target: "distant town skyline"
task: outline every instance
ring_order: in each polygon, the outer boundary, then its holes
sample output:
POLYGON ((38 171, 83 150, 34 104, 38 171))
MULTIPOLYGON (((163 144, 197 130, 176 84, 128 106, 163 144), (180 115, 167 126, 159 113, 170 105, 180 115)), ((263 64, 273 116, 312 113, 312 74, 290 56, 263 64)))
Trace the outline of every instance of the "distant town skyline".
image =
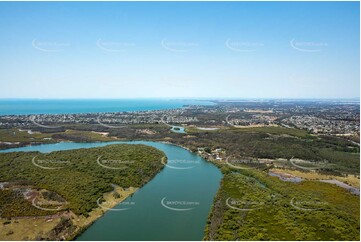
POLYGON ((146 2, 0 2, 0 26, 2 38, 0 38, 0 98, 81 99, 158 98, 257 99, 351 99, 360 97, 360 47, 359 2, 146 2))

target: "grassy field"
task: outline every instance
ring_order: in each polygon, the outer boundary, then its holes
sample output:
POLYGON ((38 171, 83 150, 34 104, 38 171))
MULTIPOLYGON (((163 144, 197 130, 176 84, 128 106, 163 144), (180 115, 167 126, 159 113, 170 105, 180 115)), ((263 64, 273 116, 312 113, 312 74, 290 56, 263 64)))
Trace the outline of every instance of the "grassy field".
POLYGON ((227 155, 251 157, 263 159, 287 159, 296 158, 306 160, 310 162, 321 163, 319 162, 327 163, 327 167, 319 172, 337 175, 348 174, 359 174, 360 164, 359 154, 360 150, 358 146, 347 141, 332 137, 321 137, 309 134, 303 130, 279 127, 263 127, 261 128, 247 128, 241 129, 233 128, 210 131, 193 132, 189 133, 187 139, 183 137, 172 137, 170 141, 187 147, 194 151, 200 147, 212 149, 222 148, 227 155))
POLYGON ((214 126, 220 128, 216 130, 205 130, 197 129, 197 127, 189 126, 186 129, 188 133, 196 133, 217 132, 228 132, 230 131, 240 133, 262 133, 280 135, 285 134, 293 136, 305 138, 306 137, 311 136, 311 134, 307 131, 294 128, 288 128, 277 126, 264 126, 260 127, 244 126, 240 127, 222 126, 214 126))
POLYGON ((52 138, 64 140, 74 141, 81 142, 103 141, 113 141, 117 139, 113 137, 109 137, 107 132, 102 133, 102 132, 89 131, 73 130, 67 130, 64 132, 60 133, 56 133, 52 135, 52 138))
POLYGON ((86 131, 82 130, 72 130, 68 129, 60 131, 46 130, 48 132, 33 131, 29 129, 25 130, 17 129, 0 129, 0 149, 12 148, 25 146, 33 144, 41 144, 54 143, 62 141, 85 142, 108 141, 113 141, 117 139, 116 137, 109 137, 107 132, 86 131))
MULTIPOLYGON (((86 228, 99 218, 109 209, 111 209, 118 204, 137 191, 137 188, 130 187, 127 190, 120 187, 115 187, 114 191, 104 194, 100 206, 95 208, 85 216, 75 214, 72 212, 60 211, 62 212, 55 212, 51 216, 49 212, 43 211, 46 215, 40 216, 38 211, 37 216, 2 218, 0 216, 0 240, 45 240, 72 239, 81 231, 86 228), (68 225, 65 227, 61 226, 64 221, 68 221, 68 225)), ((22 205, 23 205, 29 202, 24 199, 18 198, 22 202, 16 201, 22 205)), ((29 204, 30 208, 27 209, 32 209, 36 210, 37 209, 29 204)), ((21 206, 18 211, 24 210, 21 206)), ((0 191, 7 191, 5 190, 0 190, 0 191)))
POLYGON ((0 129, 0 141, 5 142, 45 142, 43 143, 52 142, 48 139, 51 138, 52 134, 42 133, 36 132, 32 133, 32 134, 27 132, 27 130, 18 131, 21 129, 17 129, 13 128, 15 129, 0 129))
POLYGON ((277 135, 282 135, 286 134, 289 135, 303 138, 311 136, 312 135, 308 132, 304 130, 293 128, 288 128, 277 126, 271 126, 267 127, 252 127, 246 128, 248 127, 238 128, 234 128, 234 127, 231 129, 237 132, 246 132, 265 133, 277 135))
POLYGON ((50 219, 46 217, 31 217, 27 218, 15 219, 10 220, 10 221, 6 219, 0 218, 0 240, 36 240, 40 235, 49 233, 59 223, 61 219, 60 217, 56 218, 50 219))
POLYGON ((338 176, 321 174, 315 171, 305 171, 286 169, 270 169, 270 171, 275 172, 282 173, 286 173, 291 175, 309 180, 324 180, 335 179, 357 188, 360 188, 360 178, 354 175, 342 176, 338 176))

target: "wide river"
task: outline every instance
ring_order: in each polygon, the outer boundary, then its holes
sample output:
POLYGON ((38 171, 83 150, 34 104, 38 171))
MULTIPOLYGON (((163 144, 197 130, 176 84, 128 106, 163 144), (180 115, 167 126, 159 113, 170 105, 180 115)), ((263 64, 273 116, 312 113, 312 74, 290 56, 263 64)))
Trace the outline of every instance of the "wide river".
POLYGON ((141 144, 152 146, 164 152, 168 159, 168 165, 150 181, 133 195, 120 204, 112 210, 108 210, 103 217, 99 219, 79 236, 76 240, 202 240, 205 226, 214 198, 219 186, 222 175, 220 171, 216 167, 199 156, 180 147, 173 145, 156 142, 140 141, 130 142, 112 142, 78 143, 66 142, 17 148, 0 151, 0 152, 21 151, 35 151, 46 152, 84 148, 98 147, 116 143, 141 144))

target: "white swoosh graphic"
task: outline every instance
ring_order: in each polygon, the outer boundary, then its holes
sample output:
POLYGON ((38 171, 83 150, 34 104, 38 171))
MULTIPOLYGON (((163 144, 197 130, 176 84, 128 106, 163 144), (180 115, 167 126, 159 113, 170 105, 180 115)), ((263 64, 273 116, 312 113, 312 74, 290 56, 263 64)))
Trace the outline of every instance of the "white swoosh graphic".
POLYGON ((256 50, 252 49, 254 50, 246 49, 240 49, 232 47, 229 42, 231 40, 229 39, 225 42, 225 46, 231 50, 239 52, 253 52, 256 50))
POLYGON ((110 169, 118 170, 128 168, 126 167, 110 167, 100 163, 100 159, 102 156, 102 155, 97 158, 97 163, 101 166, 105 168, 110 169))
POLYGON ((171 125, 170 125, 164 121, 164 117, 167 115, 164 115, 163 117, 162 115, 161 122, 170 127, 174 127, 171 125))
POLYGON ((320 49, 312 50, 308 49, 304 49, 296 47, 294 44, 295 39, 292 39, 290 42, 291 47, 299 51, 306 52, 317 52, 321 51, 320 49))
POLYGON ((161 44, 163 47, 164 48, 170 51, 175 52, 188 52, 192 50, 190 49, 182 49, 184 50, 180 49, 175 49, 168 47, 166 43, 165 44, 166 40, 167 39, 163 39, 161 42, 161 44))
POLYGON ((188 211, 193 209, 195 208, 187 208, 183 209, 173 208, 168 206, 164 204, 164 200, 167 198, 165 196, 161 201, 161 205, 166 208, 171 210, 178 211, 188 211))
POLYGON ((172 169, 181 169, 179 170, 190 169, 194 167, 195 166, 189 167, 179 167, 171 166, 164 162, 165 157, 162 157, 161 162, 162 164, 172 169))
POLYGON ((45 208, 38 206, 35 202, 35 197, 32 201, 32 205, 37 208, 41 210, 50 211, 58 211, 62 208, 60 207, 59 207, 55 209, 45 208))
POLYGON ((99 197, 97 200, 97 205, 102 208, 107 210, 116 211, 123 211, 131 209, 129 208, 109 208, 101 205, 99 201, 100 199, 99 197))
POLYGON ((62 126, 49 126, 40 124, 35 121, 35 116, 30 116, 30 121, 31 121, 37 126, 45 128, 59 128, 62 126))
POLYGON ((43 169, 47 169, 51 170, 56 169, 60 169, 64 167, 45 167, 38 164, 36 164, 35 159, 37 156, 34 156, 32 160, 32 162, 34 165, 43 169))
POLYGON ((233 127, 235 127, 235 125, 234 125, 229 122, 229 117, 232 115, 228 115, 226 118, 226 123, 232 126, 233 127))
POLYGON ((108 52, 124 52, 128 50, 126 49, 110 49, 103 46, 101 42, 101 39, 99 39, 96 43, 97 46, 101 49, 108 52))
POLYGON ((233 206, 229 204, 229 200, 232 198, 228 197, 230 198, 227 198, 226 203, 227 206, 233 209, 235 209, 241 211, 249 211, 257 209, 260 209, 258 208, 245 209, 241 209, 233 206))
POLYGON ((321 167, 318 166, 314 167, 304 167, 296 164, 292 161, 293 157, 289 160, 292 165, 299 168, 306 170, 314 170, 321 167))
POLYGON ((97 120, 97 121, 100 125, 110 128, 123 128, 126 126, 124 125, 118 126, 114 126, 105 124, 100 121, 100 117, 98 115, 97 120))
POLYGON ((295 198, 296 197, 293 197, 290 202, 290 205, 297 209, 306 211, 310 211, 319 210, 317 209, 305 208, 299 207, 293 204, 293 202, 295 198))
POLYGON ((36 40, 35 38, 32 42, 32 46, 37 49, 44 52, 59 52, 63 50, 52 50, 40 48, 38 45, 37 47, 36 40))
MULTIPOLYGON (((167 115, 165 115, 161 118, 161 122, 166 125, 173 128, 174 126, 169 124, 164 121, 164 117, 167 115)), ((182 127, 183 129, 183 126, 176 126, 178 127, 182 127)))
POLYGON ((228 162, 228 160, 230 156, 228 156, 225 161, 227 165, 233 168, 238 169, 245 169, 245 170, 249 169, 253 169, 255 168, 249 167, 242 167, 236 166, 228 162))

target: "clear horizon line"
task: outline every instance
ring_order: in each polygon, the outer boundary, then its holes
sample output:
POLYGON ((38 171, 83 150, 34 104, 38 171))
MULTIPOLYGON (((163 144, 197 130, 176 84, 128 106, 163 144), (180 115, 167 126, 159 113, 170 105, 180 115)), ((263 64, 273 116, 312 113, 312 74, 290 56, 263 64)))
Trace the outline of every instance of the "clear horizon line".
POLYGON ((217 100, 222 99, 235 100, 268 99, 275 99, 298 100, 351 100, 360 99, 360 97, 349 97, 351 98, 339 97, 330 98, 322 97, 127 97, 121 98, 123 97, 115 98, 96 97, 84 98, 71 98, 73 97, 65 98, 53 98, 25 97, 0 97, 0 100, 10 100, 10 99, 14 100, 18 99, 19 100, 114 100, 137 99, 204 99, 208 99, 217 100))

